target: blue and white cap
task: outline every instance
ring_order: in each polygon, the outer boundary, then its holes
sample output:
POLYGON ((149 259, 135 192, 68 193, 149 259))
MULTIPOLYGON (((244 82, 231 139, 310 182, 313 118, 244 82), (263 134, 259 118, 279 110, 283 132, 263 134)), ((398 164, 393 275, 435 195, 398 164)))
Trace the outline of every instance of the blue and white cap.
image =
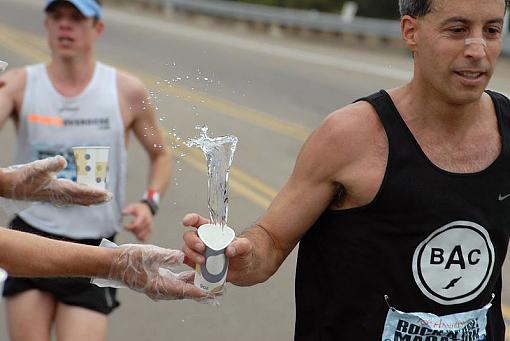
POLYGON ((94 0, 48 0, 45 9, 46 12, 54 3, 63 2, 69 2, 75 7, 86 17, 91 18, 89 17, 101 18, 102 11, 102 7, 94 0))

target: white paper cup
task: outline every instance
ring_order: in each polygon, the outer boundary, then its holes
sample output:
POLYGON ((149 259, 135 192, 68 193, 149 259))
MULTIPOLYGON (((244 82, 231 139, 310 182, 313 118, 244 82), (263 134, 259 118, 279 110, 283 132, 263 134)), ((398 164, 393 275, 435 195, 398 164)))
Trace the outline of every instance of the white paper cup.
POLYGON ((108 168, 108 160, 110 147, 106 146, 88 146, 84 147, 73 147, 77 177, 76 183, 86 185, 97 187, 102 189, 106 189, 106 185, 108 168))
POLYGON ((223 227, 211 224, 204 224, 198 230, 198 234, 200 238, 206 246, 206 250, 204 254, 207 262, 202 266, 196 264, 194 285, 202 290, 213 293, 221 293, 223 290, 228 271, 228 259, 225 255, 225 248, 235 239, 235 232, 228 226, 223 227))
POLYGON ((0 268, 0 296, 3 293, 4 283, 8 276, 7 272, 4 269, 0 268))

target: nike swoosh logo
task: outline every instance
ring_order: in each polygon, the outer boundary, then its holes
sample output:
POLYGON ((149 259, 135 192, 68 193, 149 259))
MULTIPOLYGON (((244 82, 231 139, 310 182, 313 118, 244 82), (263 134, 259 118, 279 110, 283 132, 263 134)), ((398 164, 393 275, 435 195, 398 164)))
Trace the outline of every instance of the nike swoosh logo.
POLYGON ((504 201, 506 199, 510 197, 510 194, 504 196, 503 197, 500 193, 498 199, 500 201, 504 201))

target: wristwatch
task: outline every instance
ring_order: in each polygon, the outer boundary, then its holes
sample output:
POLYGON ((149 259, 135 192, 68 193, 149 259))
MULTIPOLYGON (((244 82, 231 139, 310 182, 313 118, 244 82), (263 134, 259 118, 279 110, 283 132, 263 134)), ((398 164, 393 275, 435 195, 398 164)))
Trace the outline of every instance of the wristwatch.
POLYGON ((147 204, 150 209, 153 216, 158 212, 159 207, 160 195, 157 191, 153 190, 148 190, 144 195, 142 199, 141 198, 141 202, 147 204))

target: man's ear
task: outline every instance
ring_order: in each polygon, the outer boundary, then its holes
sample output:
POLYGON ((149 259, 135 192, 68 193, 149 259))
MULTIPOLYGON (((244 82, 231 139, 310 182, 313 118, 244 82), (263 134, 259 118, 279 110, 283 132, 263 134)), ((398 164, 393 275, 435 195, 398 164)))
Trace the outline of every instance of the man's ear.
POLYGON ((408 15, 406 15, 401 18, 401 30, 403 39, 408 48, 414 53, 417 47, 417 40, 416 42, 418 24, 417 19, 408 15))
POLYGON ((98 36, 102 35, 102 32, 103 34, 105 28, 104 23, 102 20, 97 20, 95 23, 95 28, 98 36))

